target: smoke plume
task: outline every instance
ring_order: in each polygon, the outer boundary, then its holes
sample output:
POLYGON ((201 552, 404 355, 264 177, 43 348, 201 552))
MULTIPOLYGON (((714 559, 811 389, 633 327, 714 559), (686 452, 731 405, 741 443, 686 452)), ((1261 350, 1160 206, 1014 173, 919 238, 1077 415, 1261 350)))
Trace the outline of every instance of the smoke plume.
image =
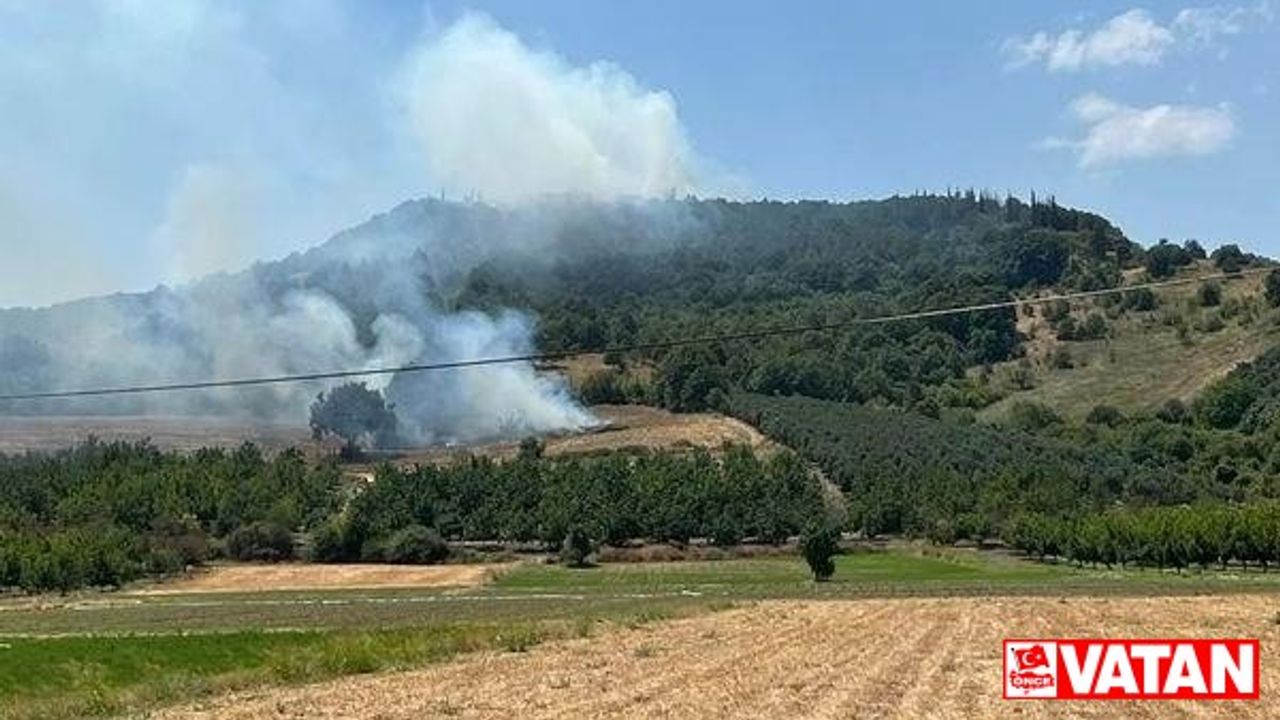
MULTIPOLYGON (((234 273, 218 273, 173 289, 89 299, 41 309, 0 311, 0 393, 247 377, 460 360, 532 352, 536 319, 514 309, 487 312, 450 310, 471 269, 510 252, 551 257, 564 251, 564 228, 585 218, 647 217, 656 237, 669 241, 681 225, 668 204, 643 201, 693 190, 693 158, 669 94, 647 90, 621 69, 603 62, 576 67, 548 50, 534 51, 485 16, 467 15, 410 50, 390 86, 406 134, 390 136, 389 144, 416 148, 402 159, 426 176, 425 187, 486 202, 408 202, 311 250, 234 273)), ((524 363, 454 371, 382 376, 369 381, 393 402, 409 442, 467 441, 582 428, 594 420, 571 396, 563 382, 524 363)), ((246 235, 246 208, 264 205, 244 196, 248 184, 212 165, 191 164, 165 200, 164 223, 153 233, 179 277, 226 264, 246 235)), ((308 406, 323 385, 290 384, 254 388, 11 406, 0 411, 250 415, 304 423, 308 406)))
POLYGON ((472 14, 464 17, 413 52, 401 74, 399 91, 406 108, 411 132, 420 140, 430 175, 435 184, 451 194, 478 194, 487 201, 512 202, 546 195, 567 194, 602 199, 630 196, 648 197, 693 191, 692 158, 670 94, 643 89, 626 71, 604 61, 576 68, 553 53, 533 51, 486 16, 472 14))

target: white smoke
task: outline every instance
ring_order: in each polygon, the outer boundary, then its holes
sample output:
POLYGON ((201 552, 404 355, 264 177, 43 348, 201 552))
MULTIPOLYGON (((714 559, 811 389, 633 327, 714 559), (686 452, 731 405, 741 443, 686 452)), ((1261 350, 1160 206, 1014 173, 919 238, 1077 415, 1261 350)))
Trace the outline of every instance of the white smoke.
POLYGON ((693 156, 680 123, 673 98, 666 92, 647 90, 621 68, 603 61, 577 68, 552 52, 532 50, 485 15, 468 14, 412 52, 401 74, 398 89, 405 106, 410 130, 421 142, 430 176, 435 185, 453 195, 478 195, 486 201, 506 203, 549 195, 575 195, 607 200, 623 196, 650 197, 689 193, 694 189, 693 156))
MULTIPOLYGON (((407 138, 421 152, 401 159, 427 175, 426 187, 483 199, 496 205, 419 202, 402 207, 303 255, 238 273, 214 275, 175 290, 73 303, 43 310, 0 313, 0 343, 13 336, 32 366, 24 377, 42 377, 52 389, 161 383, 374 368, 529 354, 536 320, 516 311, 456 312, 445 309, 469 272, 482 262, 514 252, 546 256, 558 251, 557 239, 568 224, 582 221, 584 208, 611 206, 634 233, 669 239, 680 231, 680 217, 635 200, 692 192, 696 163, 668 93, 644 89, 621 68, 602 62, 577 67, 549 51, 534 51, 484 15, 469 14, 409 50, 391 84, 411 137, 388 136, 387 144, 402 146, 407 138), (31 350, 27 340, 40 342, 47 358, 31 350)), ((519 364, 375 377, 368 382, 394 402, 409 442, 467 441, 583 428, 594 418, 570 396, 563 381, 519 364)), ((231 267, 252 252, 271 213, 306 213, 311 207, 276 207, 281 181, 297 173, 276 167, 255 175, 256 162, 191 160, 168 192, 153 240, 178 278, 231 267), (264 187, 272 202, 256 197, 264 187)), ((258 388, 134 397, 72 407, 80 411, 254 415, 302 423, 318 386, 284 384, 258 388)), ((22 381, 7 381, 0 367, 0 390, 22 391, 22 381)), ((56 413, 69 406, 49 403, 41 409, 56 413)), ((359 184, 356 178, 325 187, 359 184)))

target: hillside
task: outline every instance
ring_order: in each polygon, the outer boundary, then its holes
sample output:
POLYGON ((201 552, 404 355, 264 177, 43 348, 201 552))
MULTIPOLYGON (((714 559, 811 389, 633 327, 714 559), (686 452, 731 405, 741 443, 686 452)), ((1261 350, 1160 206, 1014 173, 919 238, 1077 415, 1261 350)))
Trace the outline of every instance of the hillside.
MULTIPOLYGON (((888 312, 998 300, 1042 287, 1107 287, 1143 253, 1104 217, 1053 203, 994 197, 971 192, 843 203, 680 200, 601 204, 563 200, 512 209, 430 200, 406 203, 305 253, 173 289, 89 299, 50 308, 0 311, 0 393, 308 372, 660 341, 706 334, 829 322, 888 312)), ((588 400, 641 402, 679 411, 707 409, 733 389, 915 406, 932 387, 963 380, 966 367, 1012 359, 1020 352, 1014 313, 994 311, 839 333, 824 333, 605 358, 652 368, 635 381, 588 400)), ((400 431, 411 443, 484 442, 583 429, 590 418, 558 384, 538 377, 530 367, 508 366, 458 372, 394 376, 379 388, 400 414, 400 431)), ((301 424, 320 384, 8 405, 9 413, 235 416, 301 424)))
MULTIPOLYGON (((1070 315, 1080 324, 1092 313, 1108 318, 1105 338, 1079 340, 1062 340, 1042 309, 1019 318, 1019 331, 1026 336, 1027 362, 1011 361, 995 365, 993 375, 1006 396, 978 413, 983 420, 1002 420, 1014 402, 1033 401, 1048 405, 1064 415, 1081 421, 1096 404, 1111 405, 1126 413, 1153 411, 1171 398, 1190 403, 1203 389, 1241 363, 1251 360, 1280 343, 1280 310, 1268 306, 1263 297, 1264 275, 1249 275, 1221 283, 1222 295, 1219 305, 1204 307, 1197 297, 1198 286, 1184 285, 1154 291, 1157 306, 1146 312, 1097 301, 1075 303, 1070 315)), ((1182 270, 1176 277, 1196 277, 1218 272, 1210 263, 1202 262, 1182 270)), ((1146 280, 1145 274, 1135 274, 1133 280, 1146 280)))

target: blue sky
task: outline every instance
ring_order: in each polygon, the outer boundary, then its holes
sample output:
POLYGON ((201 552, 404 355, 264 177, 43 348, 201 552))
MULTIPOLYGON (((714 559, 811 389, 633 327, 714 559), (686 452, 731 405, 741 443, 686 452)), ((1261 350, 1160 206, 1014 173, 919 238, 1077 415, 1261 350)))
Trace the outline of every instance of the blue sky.
POLYGON ((752 197, 853 199, 959 186, 1046 194, 1107 214, 1138 242, 1195 237, 1209 245, 1236 241, 1276 256, 1280 248, 1280 9, 1265 3, 992 2, 697 2, 358 2, 291 0, 272 2, 93 0, 71 4, 0 0, 0 299, 0 306, 52 302, 87 294, 176 282, 309 246, 404 199, 438 192, 511 202, 540 191, 581 191, 603 196, 686 191, 752 197))

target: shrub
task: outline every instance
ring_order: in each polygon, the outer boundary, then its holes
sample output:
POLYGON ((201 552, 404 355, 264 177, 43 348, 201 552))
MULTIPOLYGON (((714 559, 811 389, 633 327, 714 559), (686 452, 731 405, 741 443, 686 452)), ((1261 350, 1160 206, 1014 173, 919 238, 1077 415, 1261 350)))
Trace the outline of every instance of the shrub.
POLYGON ((1063 422, 1062 418, 1051 408, 1043 404, 1030 401, 1017 401, 1012 404, 1009 411, 1009 424, 1018 429, 1029 431, 1036 431, 1045 429, 1063 422))
POLYGON ((1176 398, 1172 398, 1165 401, 1156 412, 1156 417, 1165 423, 1181 424, 1187 421, 1190 416, 1190 411, 1185 403, 1176 398))
POLYGON ((315 562, 339 562, 350 559, 353 554, 349 545, 347 534, 347 524, 343 518, 335 516, 321 523, 313 529, 310 536, 309 551, 309 558, 315 562))
POLYGON ((386 543, 383 550, 383 557, 387 562, 409 564, 438 564, 447 559, 449 552, 448 546, 437 531, 415 524, 400 530, 391 536, 386 543))
POLYGON ((1186 249, 1162 239, 1159 243, 1147 250, 1144 263, 1148 273, 1152 278, 1161 279, 1173 275, 1177 269, 1191 263, 1193 259, 1186 249))
POLYGON ((1272 271, 1266 276, 1265 283, 1265 297, 1268 303, 1272 307, 1280 307, 1280 268, 1272 271))
POLYGON ((1210 281, 1201 284, 1197 291, 1197 300, 1201 307, 1215 307, 1221 304, 1222 300, 1222 288, 1218 283, 1210 281))
POLYGON ((820 525, 810 526, 802 536, 800 542, 803 556, 811 571, 816 582, 825 582, 833 576, 835 569, 833 558, 839 551, 839 530, 828 522, 820 525))
POLYGON ((1114 427, 1122 423, 1124 419, 1123 414, 1116 408, 1110 405, 1100 404, 1093 407, 1086 418, 1086 422, 1092 424, 1105 425, 1110 427, 1114 427))
POLYGON ((1226 273, 1234 273, 1239 271, 1243 265, 1248 264, 1248 259, 1237 244, 1226 244, 1214 250, 1210 257, 1216 267, 1226 273))
POLYGON ((562 563, 569 567, 580 568, 589 567, 589 559, 594 550, 594 544, 588 535, 581 527, 574 525, 569 530, 561 545, 560 556, 562 563))
POLYGON ((579 395, 584 403, 591 404, 621 404, 626 402, 626 396, 619 380, 619 373, 612 371, 602 371, 593 373, 584 379, 579 389, 579 395))
POLYGON ((1159 304, 1156 295, 1148 288, 1139 288, 1125 293, 1122 301, 1122 305, 1125 309, 1137 311, 1151 311, 1156 310, 1159 304))
POLYGON ((198 565, 209 558, 209 545, 207 535, 194 518, 168 515, 157 518, 152 524, 152 532, 147 541, 152 564, 164 572, 181 569, 189 565, 198 565))
POLYGON ((541 459, 545 451, 545 445, 540 439, 535 436, 528 436, 521 440, 518 451, 518 456, 521 460, 530 461, 535 461, 541 459))
POLYGON ((259 521, 236 529, 227 539, 227 553, 233 558, 244 561, 261 561, 274 562, 291 559, 293 555, 293 547, 292 536, 288 529, 276 523, 265 521, 259 521))

